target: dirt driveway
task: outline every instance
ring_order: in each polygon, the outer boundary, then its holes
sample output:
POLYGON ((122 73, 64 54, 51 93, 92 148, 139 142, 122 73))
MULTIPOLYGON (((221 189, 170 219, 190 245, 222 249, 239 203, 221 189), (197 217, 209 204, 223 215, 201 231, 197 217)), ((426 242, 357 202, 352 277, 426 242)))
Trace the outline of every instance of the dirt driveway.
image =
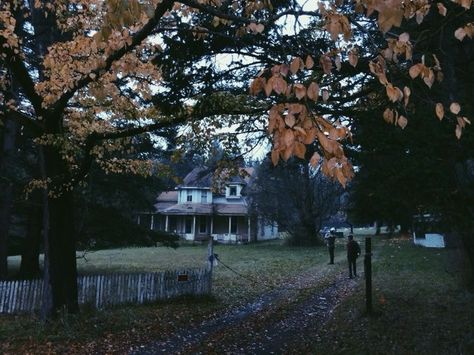
POLYGON ((259 354, 300 353, 307 349, 309 344, 317 344, 319 338, 318 334, 323 330, 325 324, 338 304, 342 300, 354 291, 356 287, 361 287, 363 279, 348 279, 347 273, 339 267, 323 278, 316 270, 308 270, 284 285, 275 288, 249 303, 237 308, 230 309, 213 318, 185 328, 166 339, 162 339, 152 343, 135 346, 130 350, 131 354, 236 354, 259 354))

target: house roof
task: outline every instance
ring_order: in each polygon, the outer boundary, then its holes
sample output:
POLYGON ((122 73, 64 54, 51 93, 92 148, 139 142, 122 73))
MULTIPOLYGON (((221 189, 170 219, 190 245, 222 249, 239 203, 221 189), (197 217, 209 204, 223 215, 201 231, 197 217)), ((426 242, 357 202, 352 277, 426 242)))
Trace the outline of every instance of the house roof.
POLYGON ((163 210, 176 204, 178 200, 178 191, 165 191, 167 192, 162 192, 158 197, 154 206, 157 211, 163 210))
POLYGON ((214 209, 214 214, 219 215, 247 215, 247 206, 243 204, 205 204, 187 203, 185 204, 175 204, 171 206, 161 209, 157 208, 160 213, 167 215, 213 215, 213 207, 214 209))
MULTIPOLYGON (((214 172, 214 171, 208 168, 199 167, 194 169, 183 179, 183 183, 178 187, 202 187, 211 188, 214 172)), ((239 175, 235 175, 230 177, 225 180, 228 185, 228 183, 245 184, 249 183, 250 179, 254 172, 254 168, 239 168, 240 172, 245 172, 246 176, 242 177, 239 175)))

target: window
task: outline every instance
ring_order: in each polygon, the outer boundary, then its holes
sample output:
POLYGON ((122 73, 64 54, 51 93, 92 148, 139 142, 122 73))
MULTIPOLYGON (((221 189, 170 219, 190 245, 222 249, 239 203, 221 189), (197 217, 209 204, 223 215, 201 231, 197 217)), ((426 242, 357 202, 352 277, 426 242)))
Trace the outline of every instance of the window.
POLYGON ((201 203, 207 203, 207 191, 203 190, 202 192, 201 190, 201 203))
POLYGON ((233 234, 237 234, 237 217, 229 217, 231 218, 231 222, 230 233, 233 234))
POLYGON ((187 202, 192 202, 192 192, 193 191, 189 190, 187 192, 187 202))
POLYGON ((185 220, 185 233, 188 234, 192 233, 192 227, 193 221, 192 217, 188 216, 187 216, 185 220))
POLYGON ((237 186, 230 186, 229 189, 229 196, 237 196, 237 186))

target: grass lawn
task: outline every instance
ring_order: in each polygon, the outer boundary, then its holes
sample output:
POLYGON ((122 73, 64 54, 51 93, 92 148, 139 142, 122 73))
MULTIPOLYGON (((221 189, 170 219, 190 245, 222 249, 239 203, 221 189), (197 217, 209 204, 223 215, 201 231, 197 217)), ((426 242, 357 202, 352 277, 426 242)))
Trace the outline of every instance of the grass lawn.
MULTIPOLYGON (((374 241, 374 315, 367 317, 364 308, 364 281, 359 278, 359 289, 336 308, 329 322, 317 339, 309 339, 304 347, 308 353, 386 354, 441 353, 474 353, 474 296, 464 289, 458 267, 456 251, 428 249, 413 246, 409 240, 385 239, 374 241)), ((223 262, 242 274, 246 279, 239 277, 221 265, 215 269, 213 291, 215 298, 183 299, 140 306, 123 306, 98 312, 85 309, 80 315, 63 317, 44 326, 31 316, 0 316, 0 353, 113 353, 125 353, 133 343, 149 341, 174 332, 182 327, 212 316, 224 307, 244 302, 267 290, 266 284, 279 284, 307 269, 314 268, 322 278, 330 275, 326 248, 289 248, 278 242, 234 246, 218 245, 214 249, 223 262)), ((164 248, 132 248, 92 252, 79 261, 79 273, 92 273, 120 271, 148 271, 205 266, 207 245, 186 245, 175 250, 164 248)), ((343 240, 338 240, 336 248, 336 266, 333 270, 346 268, 343 240)))
MULTIPOLYGON (((0 353, 53 352, 66 351, 70 353, 76 348, 79 353, 89 347, 97 350, 97 343, 107 352, 107 343, 122 342, 125 350, 126 344, 156 338, 163 334, 170 333, 191 322, 198 321, 203 317, 210 317, 224 307, 242 303, 268 290, 267 284, 277 284, 311 267, 317 267, 323 274, 327 267, 327 248, 292 248, 282 245, 281 241, 269 242, 245 245, 215 245, 215 251, 221 260, 247 279, 243 279, 221 265, 214 268, 213 289, 214 298, 176 300, 141 306, 123 306, 98 312, 85 309, 80 315, 65 317, 46 326, 42 326, 37 319, 23 315, 14 316, 0 315, 0 353)), ((161 247, 153 248, 130 248, 106 250, 88 253, 85 259, 78 259, 79 273, 99 273, 137 271, 156 271, 196 267, 205 267, 207 258, 207 245, 185 245, 175 250, 161 247)), ((10 257, 10 264, 12 268, 18 267, 19 259, 10 257)), ((339 247, 340 260, 343 258, 342 243, 339 247)))
POLYGON ((317 353, 360 354, 474 354, 474 294, 467 291, 464 285, 459 252, 454 250, 424 248, 415 246, 408 240, 393 239, 378 241, 374 245, 375 259, 373 266, 374 306, 374 314, 368 317, 365 312, 365 285, 363 279, 357 292, 347 299, 337 308, 322 337, 317 343, 308 344, 308 348, 317 353))

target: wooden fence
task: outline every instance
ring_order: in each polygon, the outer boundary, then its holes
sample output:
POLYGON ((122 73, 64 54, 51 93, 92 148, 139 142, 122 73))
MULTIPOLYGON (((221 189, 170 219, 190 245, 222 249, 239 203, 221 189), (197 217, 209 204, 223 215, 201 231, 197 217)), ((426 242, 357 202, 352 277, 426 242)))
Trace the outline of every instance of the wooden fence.
MULTIPOLYGON (((155 273, 115 274, 82 276, 78 277, 78 296, 79 304, 89 304, 99 309, 109 305, 114 305, 128 303, 141 304, 158 300, 163 300, 183 295, 205 295, 211 293, 211 272, 206 269, 193 269, 189 270, 170 271, 155 273)), ((33 280, 31 281, 8 281, 0 282, 0 313, 33 312, 40 309, 43 297, 43 280, 33 280)))

